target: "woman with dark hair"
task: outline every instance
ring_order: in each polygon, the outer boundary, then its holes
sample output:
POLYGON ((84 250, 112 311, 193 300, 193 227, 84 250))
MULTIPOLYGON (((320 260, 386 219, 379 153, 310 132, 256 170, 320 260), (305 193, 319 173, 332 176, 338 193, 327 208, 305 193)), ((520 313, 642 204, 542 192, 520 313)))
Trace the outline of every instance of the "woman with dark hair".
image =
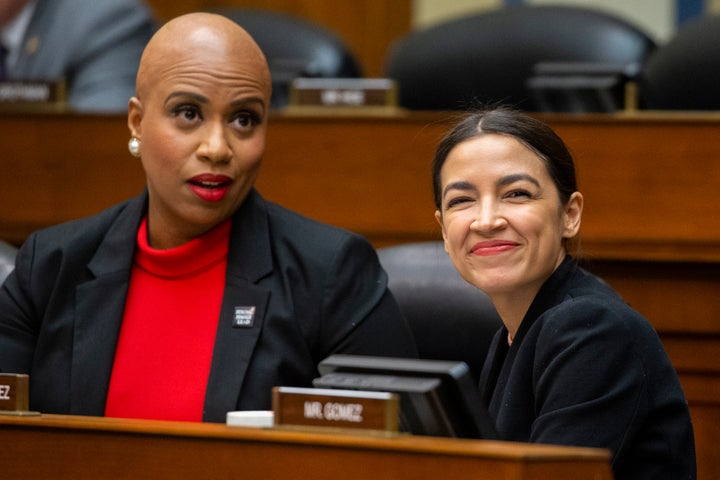
POLYGON ((505 324, 494 338, 481 375, 480 390, 502 440, 608 448, 613 453, 612 466, 617 479, 663 478, 688 479, 696 477, 694 442, 688 406, 675 371, 653 327, 604 282, 581 268, 569 254, 568 243, 579 234, 584 197, 577 189, 573 160, 566 146, 551 128, 526 114, 501 108, 471 114, 455 126, 440 143, 433 164, 433 182, 436 210, 448 254, 464 279, 488 294, 505 324))

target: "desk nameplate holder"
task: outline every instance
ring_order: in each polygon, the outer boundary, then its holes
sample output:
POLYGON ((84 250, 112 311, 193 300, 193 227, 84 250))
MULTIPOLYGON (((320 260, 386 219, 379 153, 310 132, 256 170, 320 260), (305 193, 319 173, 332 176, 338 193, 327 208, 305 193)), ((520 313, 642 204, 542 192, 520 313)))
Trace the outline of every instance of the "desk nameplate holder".
POLYGON ((29 411, 29 376, 25 374, 12 374, 0 373, 0 415, 28 416, 39 415, 39 412, 29 411))
POLYGON ((274 387, 272 394, 275 428, 286 428, 332 430, 351 430, 356 433, 395 435, 399 434, 399 397, 396 393, 382 392, 367 392, 363 391, 288 387, 274 387))
POLYGON ((289 104, 283 112, 288 113, 310 114, 314 113, 325 114, 329 113, 338 114, 346 113, 355 115, 362 114, 394 113, 398 111, 396 82, 390 79, 380 78, 297 78, 291 82, 289 104))
POLYGON ((10 81, 0 82, 0 112, 18 112, 22 113, 31 112, 61 112, 67 110, 66 96, 67 97, 65 81, 50 82, 42 81, 18 80, 12 80, 10 81))

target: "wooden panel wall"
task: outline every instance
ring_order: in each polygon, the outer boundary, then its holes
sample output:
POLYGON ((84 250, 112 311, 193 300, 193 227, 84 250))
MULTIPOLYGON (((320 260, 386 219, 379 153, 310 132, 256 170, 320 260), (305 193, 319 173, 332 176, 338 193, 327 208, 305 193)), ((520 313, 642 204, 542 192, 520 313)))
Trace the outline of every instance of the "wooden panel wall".
POLYGON ((228 7, 232 6, 268 9, 297 15, 325 26, 341 37, 350 47, 359 59, 366 77, 382 77, 384 61, 388 49, 392 42, 410 30, 412 0, 249 0, 147 0, 161 21, 186 13, 216 7, 228 7))

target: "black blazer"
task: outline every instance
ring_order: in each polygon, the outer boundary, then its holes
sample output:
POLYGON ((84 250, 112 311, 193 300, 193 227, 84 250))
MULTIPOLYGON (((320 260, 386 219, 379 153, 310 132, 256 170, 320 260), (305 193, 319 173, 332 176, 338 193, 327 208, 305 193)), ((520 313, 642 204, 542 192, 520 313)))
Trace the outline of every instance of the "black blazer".
POLYGON ((503 327, 494 338, 480 380, 481 392, 501 439, 526 442, 607 448, 613 452, 612 465, 616 479, 695 479, 696 465, 693 432, 687 404, 676 373, 656 333, 648 321, 630 307, 603 281, 583 270, 568 256, 542 287, 529 309, 510 347, 507 342, 507 330, 503 327))
MULTIPOLYGON (((267 201, 254 190, 233 217, 224 296, 205 400, 203 421, 225 422, 226 411, 271 408, 271 388, 276 385, 309 386, 318 373, 315 365, 332 352, 412 357, 417 355, 412 335, 387 287, 387 279, 370 244, 355 234, 310 220, 267 201), (245 307, 256 307, 252 325, 238 325, 234 318, 245 307)), ((34 233, 19 250, 15 270, 0 289, 0 372, 30 373, 30 405, 33 410, 49 413, 103 415, 136 244, 136 231, 146 210, 147 198, 144 194, 96 215, 34 233)))

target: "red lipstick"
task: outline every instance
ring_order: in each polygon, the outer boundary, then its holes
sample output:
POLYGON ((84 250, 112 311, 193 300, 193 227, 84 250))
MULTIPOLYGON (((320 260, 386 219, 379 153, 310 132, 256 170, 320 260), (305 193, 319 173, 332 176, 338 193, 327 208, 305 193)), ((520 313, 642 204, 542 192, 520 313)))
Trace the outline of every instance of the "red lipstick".
POLYGON ((225 175, 207 174, 201 174, 193 177, 187 182, 191 190, 201 199, 208 202, 217 202, 223 199, 227 193, 232 182, 231 178, 225 175))

